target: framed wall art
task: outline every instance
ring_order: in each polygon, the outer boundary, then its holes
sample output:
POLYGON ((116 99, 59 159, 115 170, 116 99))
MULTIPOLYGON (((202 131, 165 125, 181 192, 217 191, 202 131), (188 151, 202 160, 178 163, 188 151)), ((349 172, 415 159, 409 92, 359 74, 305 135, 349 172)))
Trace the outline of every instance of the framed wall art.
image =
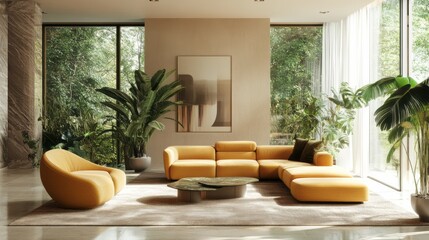
POLYGON ((177 131, 180 132, 231 132, 231 115, 232 111, 231 90, 231 56, 178 56, 177 63, 177 67, 178 79, 185 88, 178 95, 178 100, 183 101, 183 105, 178 106, 177 117, 178 122, 177 131))

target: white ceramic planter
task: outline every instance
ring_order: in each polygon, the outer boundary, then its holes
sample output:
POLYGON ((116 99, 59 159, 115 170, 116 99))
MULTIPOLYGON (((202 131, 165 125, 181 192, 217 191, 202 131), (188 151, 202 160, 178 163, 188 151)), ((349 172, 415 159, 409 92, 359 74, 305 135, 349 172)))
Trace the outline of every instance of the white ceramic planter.
POLYGON ((420 221, 425 222, 429 222, 429 199, 421 198, 414 194, 412 194, 411 197, 411 203, 412 207, 417 214, 419 215, 420 221))
POLYGON ((151 161, 151 157, 147 156, 142 156, 144 157, 130 157, 129 160, 129 164, 131 168, 132 169, 136 171, 134 172, 141 172, 145 170, 150 167, 151 161))

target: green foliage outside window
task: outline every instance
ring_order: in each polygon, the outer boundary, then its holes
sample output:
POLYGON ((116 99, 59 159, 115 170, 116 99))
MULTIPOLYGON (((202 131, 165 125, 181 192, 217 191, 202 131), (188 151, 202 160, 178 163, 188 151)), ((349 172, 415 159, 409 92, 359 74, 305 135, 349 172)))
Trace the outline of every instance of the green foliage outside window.
POLYGON ((271 126, 271 133, 272 143, 277 143, 290 144, 294 136, 309 138, 314 137, 322 109, 322 104, 320 100, 320 78, 322 43, 322 27, 293 26, 289 27, 281 26, 271 28, 271 117, 272 121, 271 126), (288 135, 288 139, 282 142, 278 139, 288 135))
POLYGON ((335 155, 349 144, 349 137, 352 132, 356 109, 363 105, 363 101, 360 96, 351 89, 347 83, 342 83, 339 92, 333 92, 333 97, 329 98, 320 95, 320 88, 322 41, 322 27, 272 27, 271 34, 272 61, 271 66, 271 144, 293 144, 294 137, 309 138, 318 138, 322 139, 325 150, 335 155))
POLYGON ((292 86, 290 90, 290 98, 275 101, 276 105, 274 106, 278 114, 272 116, 272 129, 276 132, 288 133, 292 137, 296 136, 306 138, 310 138, 315 136, 322 112, 323 104, 319 98, 314 96, 312 92, 308 90, 304 90, 299 86, 292 86))
POLYGON ((426 79, 429 71, 429 1, 425 0, 413 0, 412 11, 412 53, 411 74, 417 79, 426 79))
MULTIPOLYGON (((94 90, 104 87, 116 88, 116 27, 84 27, 60 26, 58 27, 46 27, 46 92, 45 113, 43 119, 44 134, 43 139, 43 145, 44 151, 54 148, 60 148, 67 149, 94 162, 101 164, 115 164, 117 151, 115 138, 110 134, 103 134, 117 125, 114 119, 106 119, 105 116, 112 115, 113 112, 101 106, 102 97, 94 90)), ((121 53, 122 59, 132 59, 128 61, 121 61, 121 71, 133 73, 136 68, 136 63, 135 59, 139 61, 137 65, 142 67, 144 62, 143 47, 144 42, 138 42, 144 33, 144 27, 124 27, 125 31, 121 35, 123 46, 121 53)))

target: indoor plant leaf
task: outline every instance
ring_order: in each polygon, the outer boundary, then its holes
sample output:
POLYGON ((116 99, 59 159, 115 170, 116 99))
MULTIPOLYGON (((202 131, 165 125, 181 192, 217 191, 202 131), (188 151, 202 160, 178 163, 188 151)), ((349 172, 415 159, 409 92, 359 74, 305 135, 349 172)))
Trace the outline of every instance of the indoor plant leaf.
POLYGON ((423 83, 422 83, 413 88, 412 89, 410 84, 405 85, 397 90, 385 101, 383 105, 378 108, 375 112, 375 118, 377 125, 383 130, 388 130, 399 124, 404 121, 412 115, 418 112, 423 110, 429 103, 429 86, 423 83))
POLYGON ((157 130, 160 130, 161 131, 165 129, 165 125, 158 121, 154 120, 149 123, 147 124, 151 127, 157 130))
POLYGON ((368 102, 382 96, 386 95, 388 92, 393 90, 397 88, 395 77, 387 77, 379 80, 374 83, 366 85, 358 89, 357 92, 359 92, 364 100, 368 102))
POLYGON ((110 108, 115 111, 119 114, 126 118, 128 118, 128 113, 127 111, 122 105, 107 101, 103 101, 105 102, 100 102, 104 105, 110 108))

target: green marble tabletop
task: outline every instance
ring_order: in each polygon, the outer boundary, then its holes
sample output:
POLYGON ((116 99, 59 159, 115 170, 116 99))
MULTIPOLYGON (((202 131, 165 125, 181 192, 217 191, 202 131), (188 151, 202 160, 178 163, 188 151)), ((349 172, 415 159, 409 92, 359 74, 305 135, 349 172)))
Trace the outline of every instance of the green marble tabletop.
POLYGON ((194 178, 183 178, 175 182, 174 182, 167 184, 167 186, 172 188, 180 190, 195 191, 214 191, 218 188, 213 187, 205 186, 199 183, 199 179, 200 180, 204 178, 192 177, 194 178))
POLYGON ((250 183, 256 182, 260 181, 256 178, 244 177, 215 177, 211 178, 207 177, 192 177, 188 178, 183 178, 175 182, 167 184, 168 187, 174 188, 179 190, 198 191, 213 191, 221 187, 227 187, 244 185, 250 183))
POLYGON ((256 182, 260 181, 256 178, 246 177, 216 177, 214 178, 202 178, 202 179, 198 181, 203 185, 213 187, 220 187, 237 186, 244 185, 250 183, 256 182))

